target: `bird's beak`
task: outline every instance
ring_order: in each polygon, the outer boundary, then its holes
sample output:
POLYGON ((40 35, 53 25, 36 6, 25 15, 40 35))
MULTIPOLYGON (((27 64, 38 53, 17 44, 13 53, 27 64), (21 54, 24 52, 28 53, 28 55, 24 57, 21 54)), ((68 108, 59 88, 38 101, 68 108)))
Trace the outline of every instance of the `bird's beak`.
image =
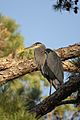
POLYGON ((33 44, 32 46, 25 48, 28 49, 34 49, 34 48, 33 44))

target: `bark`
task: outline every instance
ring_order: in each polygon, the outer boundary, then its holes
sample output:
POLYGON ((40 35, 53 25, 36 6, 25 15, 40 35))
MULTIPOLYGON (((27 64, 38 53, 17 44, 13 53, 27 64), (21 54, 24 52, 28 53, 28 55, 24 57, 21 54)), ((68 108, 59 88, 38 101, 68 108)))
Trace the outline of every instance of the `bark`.
MULTIPOLYGON (((66 98, 72 94, 70 93, 76 92, 74 91, 78 91, 77 90, 80 86, 80 77, 76 76, 77 77, 71 77, 69 81, 65 83, 56 91, 50 96, 45 99, 40 103, 33 108, 30 112, 35 113, 36 117, 38 117, 38 118, 50 112, 54 109, 56 108, 54 107, 60 106, 58 105, 62 103, 60 102, 66 98)), ((64 101, 63 103, 65 103, 64 101)))
POLYGON ((77 66, 71 61, 67 60, 65 60, 64 62, 63 60, 63 65, 64 71, 69 72, 79 73, 80 72, 80 68, 77 66))
POLYGON ((60 48, 56 50, 57 54, 61 57, 62 60, 65 60, 73 58, 80 56, 80 43, 76 43, 78 44, 70 45, 68 47, 60 48))
POLYGON ((19 77, 28 73, 30 73, 37 70, 37 67, 34 63, 33 59, 20 59, 22 60, 17 59, 16 60, 12 60, 12 62, 9 61, 11 60, 4 62, 3 66, 1 64, 0 69, 1 69, 0 74, 0 84, 2 84, 9 81, 10 80, 12 80, 19 77), (3 67, 4 65, 6 67, 3 67))
MULTIPOLYGON (((10 80, 12 80, 26 74, 37 70, 37 66, 35 64, 33 59, 23 58, 24 59, 17 57, 14 58, 14 59, 10 56, 4 58, 0 58, 0 84, 4 83, 10 80)), ((79 57, 80 55, 80 44, 75 44, 71 46, 63 48, 61 48, 55 51, 58 53, 62 60, 68 59, 74 57, 72 58, 79 57)), ((65 61, 63 61, 63 63, 64 71, 73 72, 80 72, 80 68, 79 68, 69 61, 67 60, 65 61)))

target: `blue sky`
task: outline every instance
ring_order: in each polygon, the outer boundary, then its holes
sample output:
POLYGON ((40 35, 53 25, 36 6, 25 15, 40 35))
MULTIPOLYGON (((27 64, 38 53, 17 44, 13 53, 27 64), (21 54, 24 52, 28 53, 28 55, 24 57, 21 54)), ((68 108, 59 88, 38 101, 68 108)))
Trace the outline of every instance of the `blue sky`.
POLYGON ((25 39, 25 45, 26 47, 32 44, 37 41, 43 42, 47 47, 53 48, 57 48, 67 46, 75 43, 80 42, 80 13, 76 15, 72 12, 71 13, 65 12, 59 13, 61 12, 56 12, 52 9, 53 1, 54 0, 0 0, 0 12, 4 14, 2 15, 6 15, 12 18, 18 22, 21 26, 20 30, 23 35, 25 39))

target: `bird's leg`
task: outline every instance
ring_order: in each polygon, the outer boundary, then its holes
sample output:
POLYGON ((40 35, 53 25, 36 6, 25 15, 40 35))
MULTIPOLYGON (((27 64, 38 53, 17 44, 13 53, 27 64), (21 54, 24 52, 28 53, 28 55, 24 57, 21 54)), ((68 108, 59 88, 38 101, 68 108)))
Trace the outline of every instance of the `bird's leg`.
POLYGON ((52 80, 50 80, 50 90, 49 95, 51 95, 51 91, 52 85, 52 80))

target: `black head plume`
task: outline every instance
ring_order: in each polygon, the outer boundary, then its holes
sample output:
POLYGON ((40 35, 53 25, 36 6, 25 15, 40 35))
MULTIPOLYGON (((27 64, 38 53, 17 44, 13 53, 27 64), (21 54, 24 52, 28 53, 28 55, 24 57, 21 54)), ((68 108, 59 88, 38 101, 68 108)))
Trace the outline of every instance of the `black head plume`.
POLYGON ((45 52, 49 53, 54 51, 50 50, 52 49, 47 48, 45 52))

